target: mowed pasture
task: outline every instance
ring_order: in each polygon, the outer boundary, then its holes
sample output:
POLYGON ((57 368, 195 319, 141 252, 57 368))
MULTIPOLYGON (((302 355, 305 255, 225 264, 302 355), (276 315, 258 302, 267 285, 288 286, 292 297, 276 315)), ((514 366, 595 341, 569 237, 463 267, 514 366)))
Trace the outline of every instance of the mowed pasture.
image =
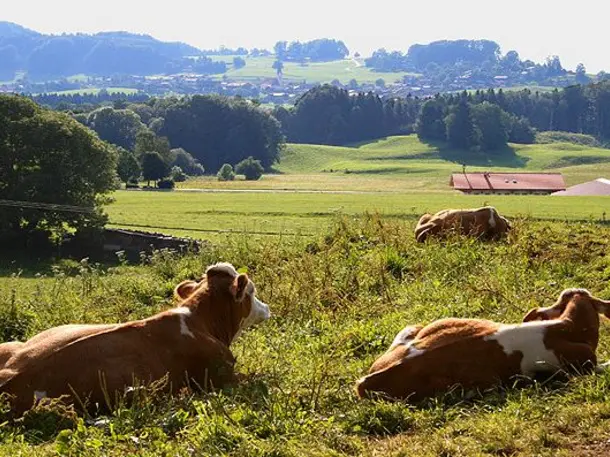
POLYGON ((416 135, 389 137, 348 147, 299 144, 287 144, 276 167, 278 173, 266 175, 260 181, 252 182, 237 181, 222 183, 211 177, 198 178, 178 185, 182 188, 262 189, 341 190, 414 192, 450 191, 449 179, 452 172, 462 172, 462 163, 467 164, 467 171, 557 172, 563 173, 568 186, 598 178, 610 176, 610 149, 596 148, 566 143, 520 145, 512 144, 502 154, 480 155, 472 154, 467 158, 460 157, 455 151, 420 142, 416 135))
MULTIPOLYGON (((233 346, 242 378, 240 384, 214 393, 188 392, 170 399, 154 388, 138 391, 131 406, 125 405, 106 417, 81 417, 58 405, 41 405, 21 420, 0 426, 0 455, 66 455, 111 456, 127 455, 332 456, 569 456, 606 455, 610 450, 610 372, 536 383, 520 388, 506 385, 465 396, 459 389, 418 404, 356 399, 353 384, 388 347, 397 331, 407 324, 426 323, 445 317, 487 318, 504 322, 517 322, 534 306, 551 304, 564 287, 586 287, 601 297, 610 298, 609 226, 590 223, 517 221, 508 239, 488 244, 461 238, 417 244, 412 235, 415 220, 396 220, 374 216, 336 217, 325 230, 311 237, 255 237, 238 233, 212 243, 199 254, 179 257, 161 251, 146 259, 145 264, 111 266, 65 260, 52 265, 29 260, 5 262, 0 268, 6 277, 0 280, 0 332, 4 339, 27 338, 48 327, 71 322, 115 322, 142 318, 173 305, 172 288, 183 279, 199 277, 207 265, 223 259, 248 272, 258 288, 258 296, 272 307, 272 319, 244 333, 233 346)), ((610 325, 603 321, 598 352, 601 362, 610 358, 610 325)))
POLYGON ((496 206, 501 213, 512 217, 534 219, 598 221, 610 216, 610 199, 606 197, 495 196, 482 195, 467 196, 456 193, 348 193, 292 192, 173 192, 119 191, 114 194, 115 202, 107 207, 111 225, 121 227, 191 236, 197 238, 208 238, 224 233, 249 233, 253 235, 316 235, 328 229, 337 216, 358 217, 366 212, 386 218, 414 221, 427 212, 433 213, 445 208, 464 208, 488 205, 496 206))
MULTIPOLYGON (((404 72, 388 73, 375 72, 365 67, 363 59, 346 59, 334 61, 301 64, 294 62, 284 62, 283 75, 283 81, 315 83, 329 83, 336 79, 345 84, 354 79, 359 83, 372 83, 381 78, 387 83, 392 83, 406 75, 412 75, 413 73, 404 72)), ((224 61, 229 65, 228 71, 222 75, 215 75, 219 78, 225 75, 231 80, 240 81, 252 81, 277 77, 276 69, 271 68, 276 59, 272 57, 254 57, 240 56, 246 61, 246 66, 238 69, 233 68, 232 64, 234 56, 208 56, 212 59, 224 61)))

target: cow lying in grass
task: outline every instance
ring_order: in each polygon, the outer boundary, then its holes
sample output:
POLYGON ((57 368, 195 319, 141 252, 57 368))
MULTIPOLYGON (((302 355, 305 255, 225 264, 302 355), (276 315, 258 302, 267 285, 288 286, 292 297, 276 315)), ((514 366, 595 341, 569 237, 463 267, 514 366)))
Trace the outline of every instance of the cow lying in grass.
POLYGON ((421 217, 415 229, 415 237, 418 242, 424 242, 430 235, 439 236, 443 236, 453 231, 465 235, 491 239, 500 237, 506 234, 510 229, 510 224, 504 217, 500 216, 495 207, 480 207, 482 208, 460 210, 454 209, 442 210, 433 215, 427 213, 421 217))
POLYGON ((245 274, 239 274, 231 264, 221 263, 209 267, 201 281, 184 281, 175 288, 175 295, 180 300, 177 307, 142 320, 110 325, 65 325, 45 331, 24 343, 12 342, 0 345, 0 390, 13 396, 13 412, 20 413, 30 408, 36 399, 68 395, 73 400, 86 401, 94 407, 108 407, 104 398, 115 398, 113 393, 122 393, 134 385, 134 380, 147 383, 167 377, 169 390, 174 391, 186 385, 205 387, 219 387, 234 380, 234 358, 228 347, 244 328, 270 318, 269 307, 256 298, 254 285, 245 274))
POLYGON ((484 389, 519 376, 532 377, 539 374, 552 374, 559 371, 574 372, 589 371, 597 366, 596 349, 598 344, 599 314, 610 317, 610 302, 594 297, 585 289, 568 289, 563 291, 553 307, 533 309, 525 316, 523 324, 506 325, 486 320, 449 318, 436 321, 424 327, 420 326, 407 327, 399 332, 388 351, 375 361, 367 375, 357 382, 357 394, 362 397, 374 392, 393 398, 407 399, 416 401, 447 391, 457 385, 466 390, 475 389, 484 389))

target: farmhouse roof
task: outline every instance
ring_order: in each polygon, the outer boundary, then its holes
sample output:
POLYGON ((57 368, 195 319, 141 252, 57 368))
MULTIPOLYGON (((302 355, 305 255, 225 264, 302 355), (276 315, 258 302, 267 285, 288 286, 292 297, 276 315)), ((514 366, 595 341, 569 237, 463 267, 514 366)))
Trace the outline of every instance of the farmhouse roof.
POLYGON ((564 196, 573 196, 577 195, 582 196, 599 196, 610 195, 610 179, 598 178, 598 179, 572 186, 567 189, 562 191, 555 192, 551 195, 564 196))
POLYGON ((565 190, 566 186, 563 177, 560 173, 512 173, 490 172, 475 172, 473 173, 453 173, 450 180, 450 184, 457 190, 467 191, 470 190, 495 190, 500 191, 521 190, 556 191, 565 190))

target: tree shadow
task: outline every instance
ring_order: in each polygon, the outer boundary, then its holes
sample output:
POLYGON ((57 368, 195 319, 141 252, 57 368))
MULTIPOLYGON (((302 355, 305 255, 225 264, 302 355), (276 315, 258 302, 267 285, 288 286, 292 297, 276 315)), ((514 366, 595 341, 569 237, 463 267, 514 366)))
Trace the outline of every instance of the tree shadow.
POLYGON ((445 142, 427 140, 424 144, 437 149, 441 159, 461 165, 483 167, 525 168, 530 159, 517 154, 514 148, 508 146, 492 151, 485 151, 463 150, 449 147, 445 142))

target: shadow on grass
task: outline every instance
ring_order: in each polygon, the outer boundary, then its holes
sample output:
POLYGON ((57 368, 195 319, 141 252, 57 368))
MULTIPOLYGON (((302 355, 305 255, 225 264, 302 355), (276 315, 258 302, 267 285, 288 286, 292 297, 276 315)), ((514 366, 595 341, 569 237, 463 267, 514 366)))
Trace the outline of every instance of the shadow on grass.
POLYGON ((478 151, 462 150, 449 147, 446 143, 438 141, 425 141, 424 144, 437 149, 439 157, 444 160, 458 164, 467 166, 490 167, 519 168, 525 168, 530 158, 517 155, 514 149, 509 146, 493 151, 478 151))
POLYGON ((390 174, 392 173, 411 174, 422 174, 434 172, 437 170, 433 168, 421 169, 423 168, 414 169, 410 169, 402 167, 381 167, 379 168, 370 169, 354 170, 346 170, 342 172, 346 174, 363 175, 390 174))

